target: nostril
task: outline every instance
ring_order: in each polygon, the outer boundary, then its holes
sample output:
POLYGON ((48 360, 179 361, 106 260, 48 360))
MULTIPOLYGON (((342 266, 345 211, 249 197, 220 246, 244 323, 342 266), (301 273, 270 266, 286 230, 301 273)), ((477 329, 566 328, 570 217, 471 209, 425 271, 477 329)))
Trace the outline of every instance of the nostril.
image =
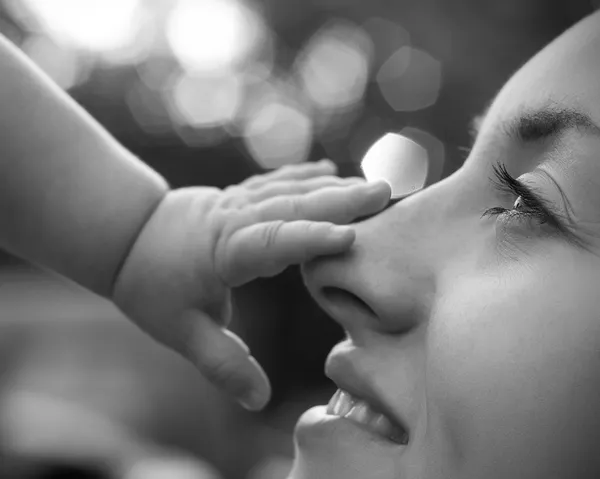
POLYGON ((321 294, 326 301, 334 304, 338 307, 344 308, 355 309, 368 316, 376 316, 376 315, 372 308, 367 305, 364 301, 354 294, 346 290, 335 287, 323 287, 321 290, 321 294))

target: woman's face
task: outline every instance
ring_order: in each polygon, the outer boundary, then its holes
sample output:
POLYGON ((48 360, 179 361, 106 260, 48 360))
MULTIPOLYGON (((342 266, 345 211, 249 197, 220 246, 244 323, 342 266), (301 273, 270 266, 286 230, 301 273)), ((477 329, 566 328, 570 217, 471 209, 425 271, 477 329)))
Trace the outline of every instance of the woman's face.
POLYGON ((580 23, 532 59, 503 88, 486 114, 472 152, 462 168, 447 179, 356 225, 357 241, 349 254, 320 259, 304 266, 306 285, 320 304, 347 332, 347 339, 332 349, 325 371, 340 386, 406 427, 411 439, 404 447, 317 407, 302 415, 295 432, 296 456, 293 479, 391 479, 600 478, 600 202, 600 127, 600 92, 600 12, 580 23), (534 193, 501 191, 492 184, 498 163, 534 193), (482 218, 483 211, 496 207, 514 211, 491 210, 482 218))

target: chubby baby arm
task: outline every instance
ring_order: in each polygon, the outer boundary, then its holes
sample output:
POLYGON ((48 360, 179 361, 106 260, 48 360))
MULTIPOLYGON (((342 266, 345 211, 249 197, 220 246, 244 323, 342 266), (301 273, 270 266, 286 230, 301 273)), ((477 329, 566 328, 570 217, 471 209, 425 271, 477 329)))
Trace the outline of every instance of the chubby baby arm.
POLYGON ((103 296, 110 296, 116 272, 142 227, 169 190, 166 181, 123 147, 69 96, 56 85, 13 45, 0 34, 0 247, 14 254, 60 274, 103 296))
POLYGON ((126 150, 15 47, 0 35, 0 152, 0 247, 72 280, 102 296, 110 297, 132 320, 155 339, 185 356, 218 386, 244 401, 249 408, 262 408, 270 396, 268 380, 241 340, 228 331, 230 289, 261 276, 273 276, 293 263, 300 263, 317 255, 344 251, 354 240, 353 230, 333 228, 333 223, 347 223, 360 216, 372 214, 385 206, 390 193, 387 184, 368 186, 361 180, 344 180, 336 177, 334 164, 325 162, 292 166, 259 176, 224 190, 202 187, 170 191, 165 180, 126 150))
POLYGON ((347 224, 359 217, 375 213, 386 205, 390 194, 389 186, 384 182, 368 183, 361 179, 342 179, 334 175, 336 166, 327 161, 286 167, 264 175, 255 176, 238 185, 221 190, 207 187, 186 188, 169 192, 140 233, 115 283, 113 300, 138 326, 158 341, 186 357, 215 385, 236 398, 249 409, 261 409, 268 401, 271 393, 268 379, 241 339, 227 329, 230 319, 230 289, 260 277, 274 276, 290 265, 301 263, 319 255, 341 252, 349 248, 354 240, 354 231, 347 224))

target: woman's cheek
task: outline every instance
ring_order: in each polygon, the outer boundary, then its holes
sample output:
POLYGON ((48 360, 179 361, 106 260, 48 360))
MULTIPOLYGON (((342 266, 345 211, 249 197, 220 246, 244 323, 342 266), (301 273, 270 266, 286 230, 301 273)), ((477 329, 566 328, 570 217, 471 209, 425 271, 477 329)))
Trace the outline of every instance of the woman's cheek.
POLYGON ((559 455, 562 441, 557 439, 557 430, 574 442, 582 435, 597 436, 600 415, 595 413, 600 396, 600 316, 600 296, 583 287, 582 281, 593 282, 594 278, 581 278, 582 268, 572 268, 560 262, 545 261, 545 266, 537 267, 535 261, 524 266, 511 266, 510 274, 491 274, 457 280, 439 295, 440 299, 430 319, 427 342, 427 372, 428 412, 439 415, 428 422, 439 424, 441 431, 431 431, 431 439, 446 441, 445 448, 452 452, 455 461, 478 461, 486 455, 492 465, 499 459, 495 456, 502 450, 520 457, 519 450, 541 451, 539 460, 551 460, 549 451, 559 455), (588 407, 592 402, 596 409, 588 407))

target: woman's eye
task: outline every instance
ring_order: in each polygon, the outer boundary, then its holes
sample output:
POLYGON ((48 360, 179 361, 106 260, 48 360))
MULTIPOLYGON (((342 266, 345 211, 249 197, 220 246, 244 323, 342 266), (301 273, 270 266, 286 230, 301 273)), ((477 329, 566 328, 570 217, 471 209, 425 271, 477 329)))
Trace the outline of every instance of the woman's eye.
POLYGON ((520 226, 524 226, 528 228, 533 228, 548 223, 553 224, 553 217, 544 200, 536 193, 534 189, 521 181, 512 177, 508 172, 503 164, 499 164, 494 167, 495 178, 490 178, 492 183, 503 196, 511 196, 515 199, 511 208, 497 206, 484 211, 483 216, 493 216, 502 221, 502 226, 513 226, 513 222, 518 222, 520 226))
POLYGON ((526 202, 522 196, 518 196, 513 205, 512 210, 517 214, 529 217, 531 219, 535 219, 539 224, 543 224, 548 222, 549 218, 547 213, 538 208, 537 205, 531 208, 529 208, 526 202))
POLYGON ((495 207, 487 210, 482 214, 485 216, 492 217, 497 217, 501 219, 504 226, 510 226, 515 222, 528 227, 533 227, 545 224, 549 221, 548 215, 536 205, 528 205, 523 197, 519 196, 514 202, 512 208, 495 207))
MULTIPOLYGON (((490 208, 483 212, 482 217, 495 217, 497 221, 497 226, 507 231, 511 230, 522 234, 528 238, 532 238, 532 232, 536 238, 545 237, 560 238, 577 247, 589 251, 586 241, 579 236, 576 231, 577 226, 572 221, 568 214, 565 214, 552 203, 545 199, 541 192, 529 183, 511 176, 503 163, 497 163, 493 168, 494 176, 490 178, 490 182, 500 194, 498 200, 513 198, 511 207, 497 206, 490 208)), ((568 201, 558 185, 556 185, 567 205, 568 201)))

